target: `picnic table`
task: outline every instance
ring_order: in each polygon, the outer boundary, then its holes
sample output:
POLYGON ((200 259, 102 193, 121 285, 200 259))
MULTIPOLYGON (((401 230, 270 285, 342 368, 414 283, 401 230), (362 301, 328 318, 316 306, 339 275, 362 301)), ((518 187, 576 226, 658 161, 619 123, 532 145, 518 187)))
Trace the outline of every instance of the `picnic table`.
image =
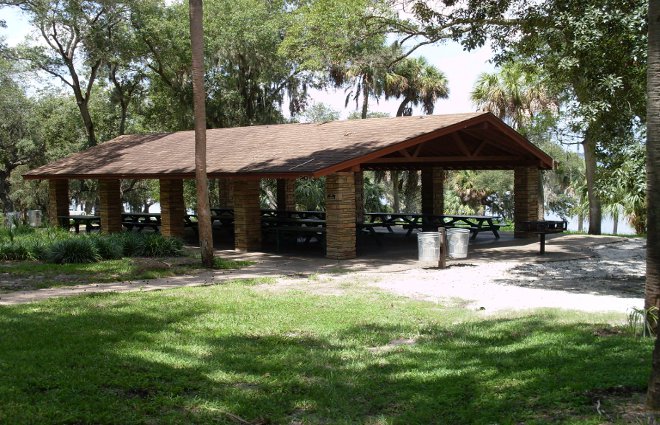
POLYGON ((122 225, 130 231, 135 227, 139 233, 145 228, 150 228, 156 232, 158 232, 161 225, 161 213, 122 213, 122 225))
POLYGON ((410 236, 413 230, 434 230, 439 227, 450 228, 462 228, 470 230, 471 234, 471 239, 475 239, 478 234, 483 231, 491 231, 496 238, 500 237, 499 233, 502 217, 498 216, 466 215, 435 215, 411 213, 393 213, 374 212, 364 214, 368 219, 367 223, 373 226, 381 226, 387 228, 388 232, 393 232, 392 226, 400 226, 407 230, 406 236, 410 236))
POLYGON ((100 216, 90 215, 70 215, 66 216, 57 216, 61 226, 70 229, 72 226, 77 234, 80 232, 80 225, 85 225, 85 229, 88 233, 94 230, 99 230, 101 225, 101 221, 100 216))
POLYGON ((297 242, 302 236, 304 243, 309 244, 314 238, 322 244, 325 243, 326 227, 326 221, 318 218, 299 218, 283 216, 276 216, 268 215, 261 218, 263 233, 274 235, 276 243, 276 250, 280 251, 282 243, 289 239, 293 238, 297 242))

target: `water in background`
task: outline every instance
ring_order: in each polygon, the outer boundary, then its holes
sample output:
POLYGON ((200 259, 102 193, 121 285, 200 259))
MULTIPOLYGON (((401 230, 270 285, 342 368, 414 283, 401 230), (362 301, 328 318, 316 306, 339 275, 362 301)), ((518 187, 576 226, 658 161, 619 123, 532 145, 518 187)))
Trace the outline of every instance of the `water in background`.
MULTIPOLYGON (((624 218, 619 218, 617 234, 635 234, 634 230, 624 218)), ((604 217, 601 226, 602 233, 606 233, 611 234, 613 230, 613 220, 609 217, 604 217)), ((568 229, 574 231, 578 231, 578 222, 577 217, 570 217, 568 224, 568 229)), ((154 213, 161 213, 159 202, 155 204, 151 206, 149 212, 154 213)), ((561 218, 552 214, 546 214, 546 220, 561 220, 561 218)), ((588 231, 588 221, 584 220, 584 231, 588 231)))
MULTIPOLYGON (((619 217, 617 234, 635 234, 634 229, 630 225, 625 218, 619 217)), ((603 217, 601 224, 601 230, 603 234, 609 234, 613 233, 613 227, 614 223, 611 217, 603 217)), ((568 221, 568 230, 574 231, 578 231, 578 221, 577 217, 571 217, 568 221)), ((550 213, 545 215, 547 220, 561 220, 561 218, 550 213)), ((588 220, 584 220, 583 230, 588 232, 588 220)))

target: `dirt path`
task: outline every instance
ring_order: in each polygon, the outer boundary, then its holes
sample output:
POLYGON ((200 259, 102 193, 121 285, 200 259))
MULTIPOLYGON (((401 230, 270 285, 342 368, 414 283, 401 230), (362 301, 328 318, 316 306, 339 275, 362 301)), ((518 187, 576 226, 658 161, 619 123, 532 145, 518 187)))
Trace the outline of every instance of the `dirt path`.
POLYGON ((538 247, 533 243, 475 249, 467 260, 452 261, 447 269, 422 268, 410 255, 384 259, 361 259, 339 262, 326 259, 228 251, 219 252, 223 257, 252 260, 256 264, 238 271, 211 271, 192 276, 181 276, 162 279, 53 288, 34 291, 18 291, 0 295, 0 305, 10 305, 88 293, 160 290, 180 287, 219 284, 227 280, 271 277, 275 282, 259 286, 266 291, 300 290, 327 295, 338 295, 361 288, 374 287, 408 297, 439 302, 452 302, 488 312, 546 307, 572 309, 586 311, 610 311, 625 312, 632 307, 641 307, 643 303, 646 243, 644 239, 633 239, 579 236, 569 235, 549 244, 548 256, 540 257, 532 255, 538 247))

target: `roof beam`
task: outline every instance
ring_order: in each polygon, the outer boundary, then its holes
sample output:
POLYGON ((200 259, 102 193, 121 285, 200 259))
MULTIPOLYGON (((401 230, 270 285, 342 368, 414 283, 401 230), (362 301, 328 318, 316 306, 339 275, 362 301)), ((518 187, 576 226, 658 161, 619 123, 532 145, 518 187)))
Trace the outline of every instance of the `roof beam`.
MULTIPOLYGON (((439 156, 437 157, 421 157, 415 158, 412 162, 419 163, 437 163, 448 162, 452 163, 461 162, 471 162, 476 160, 472 157, 454 156, 439 156)), ((412 158, 392 157, 380 157, 367 162, 364 164, 388 164, 411 163, 411 159, 412 158)), ((478 158, 478 162, 514 161, 523 161, 523 158, 519 156, 484 156, 478 158)))
POLYGON ((482 150, 488 143, 488 141, 484 139, 482 139, 480 144, 479 145, 475 150, 473 153, 473 156, 479 156, 479 155, 482 150))
POLYGON ((470 157, 472 156, 472 154, 467 147, 464 142, 462 138, 458 132, 456 132, 451 134, 451 136, 454 141, 465 156, 470 157))

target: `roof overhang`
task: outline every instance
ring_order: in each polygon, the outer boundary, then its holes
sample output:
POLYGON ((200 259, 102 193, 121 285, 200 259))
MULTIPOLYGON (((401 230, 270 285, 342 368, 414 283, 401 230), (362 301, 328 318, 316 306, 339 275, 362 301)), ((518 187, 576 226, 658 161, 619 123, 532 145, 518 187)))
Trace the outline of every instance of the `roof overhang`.
MULTIPOLYGON (((319 177, 341 171, 396 169, 419 169, 431 167, 441 167, 447 169, 512 169, 523 166, 541 169, 554 169, 555 163, 553 159, 491 113, 472 113, 437 116, 405 117, 332 122, 317 124, 291 124, 207 130, 207 169, 209 178, 278 178, 319 177)), ((194 179, 194 131, 185 132, 122 136, 97 146, 30 171, 23 176, 28 179, 194 179)))

